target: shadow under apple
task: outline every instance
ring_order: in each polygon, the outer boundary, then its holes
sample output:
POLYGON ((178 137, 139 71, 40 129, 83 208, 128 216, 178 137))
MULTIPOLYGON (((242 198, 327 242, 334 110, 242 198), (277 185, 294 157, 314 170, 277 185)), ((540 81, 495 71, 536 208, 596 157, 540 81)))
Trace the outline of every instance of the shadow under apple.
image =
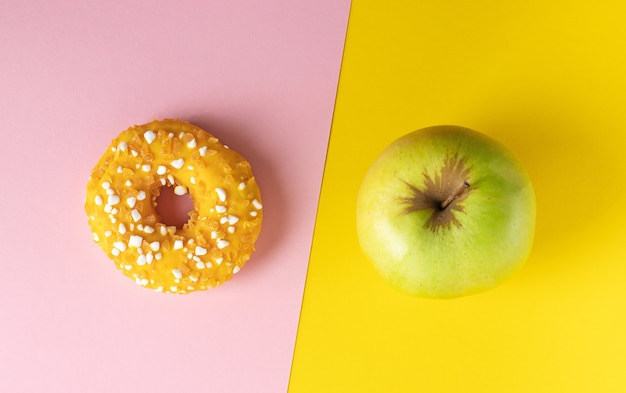
MULTIPOLYGON (((498 139, 514 151, 529 173, 535 189, 537 204, 537 219, 534 247, 524 270, 528 273, 557 274, 563 269, 586 268, 590 266, 574 265, 581 262, 580 253, 592 253, 607 242, 615 241, 614 233, 616 213, 624 199, 616 185, 626 168, 618 145, 604 135, 623 126, 616 123, 616 119, 591 109, 589 103, 582 98, 570 97, 566 100, 542 98, 536 101, 516 100, 503 100, 496 112, 482 118, 490 120, 474 126, 498 139), (596 236, 603 230, 607 236, 596 236)), ((585 260, 585 265, 599 261, 585 260)))

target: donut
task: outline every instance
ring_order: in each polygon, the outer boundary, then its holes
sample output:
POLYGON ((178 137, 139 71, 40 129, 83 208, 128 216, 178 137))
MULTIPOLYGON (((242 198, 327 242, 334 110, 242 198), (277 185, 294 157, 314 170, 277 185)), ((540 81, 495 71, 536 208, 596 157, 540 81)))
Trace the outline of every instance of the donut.
POLYGON ((93 238, 121 272, 139 285, 159 292, 180 294, 213 288, 232 278, 250 258, 261 229, 263 209, 260 191, 248 161, 239 154, 221 143, 215 136, 190 123, 174 119, 167 119, 130 127, 114 139, 91 172, 86 189, 85 209, 93 238), (189 194, 193 201, 194 210, 189 213, 189 220, 181 228, 163 223, 156 209, 157 199, 163 187, 173 187, 177 195, 189 194))

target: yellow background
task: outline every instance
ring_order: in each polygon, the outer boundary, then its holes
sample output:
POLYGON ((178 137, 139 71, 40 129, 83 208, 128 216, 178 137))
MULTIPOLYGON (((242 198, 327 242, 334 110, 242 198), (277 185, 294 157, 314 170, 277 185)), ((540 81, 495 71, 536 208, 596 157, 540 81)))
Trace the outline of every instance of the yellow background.
POLYGON ((626 392, 626 151, 626 3, 618 1, 358 1, 353 2, 310 262, 290 384, 290 393, 313 392, 626 392), (412 298, 390 288, 377 275, 361 253, 355 233, 355 201, 360 181, 373 160, 390 142, 409 131, 436 124, 458 124, 479 130, 507 144, 523 162, 534 183, 538 207, 536 238, 530 258, 521 272, 493 291, 465 298, 441 301, 412 298))

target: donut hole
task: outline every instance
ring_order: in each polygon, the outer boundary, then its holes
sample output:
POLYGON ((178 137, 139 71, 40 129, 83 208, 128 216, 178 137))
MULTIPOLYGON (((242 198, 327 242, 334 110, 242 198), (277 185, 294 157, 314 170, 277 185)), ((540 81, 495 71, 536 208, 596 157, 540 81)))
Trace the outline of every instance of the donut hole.
POLYGON ((190 217, 189 213, 194 210, 193 201, 189 193, 182 195, 175 194, 174 187, 168 186, 160 187, 160 192, 155 202, 156 206, 155 210, 160 217, 162 223, 168 226, 176 226, 177 229, 181 229, 188 221, 190 217))

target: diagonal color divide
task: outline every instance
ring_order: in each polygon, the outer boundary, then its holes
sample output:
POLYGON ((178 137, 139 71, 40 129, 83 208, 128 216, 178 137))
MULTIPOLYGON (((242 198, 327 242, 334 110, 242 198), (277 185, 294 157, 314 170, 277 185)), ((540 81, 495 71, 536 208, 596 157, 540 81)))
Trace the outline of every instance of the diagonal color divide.
POLYGON ((287 390, 299 315, 350 4, 348 0, 295 1, 271 0, 206 1, 202 0, 85 2, 32 0, 28 2, 0 1, 0 109, 3 118, 0 170, 0 258, 2 265, 0 280, 0 392, 95 393, 124 392, 283 392, 287 390), (213 290, 174 297, 147 290, 126 279, 93 242, 83 207, 88 174, 116 135, 130 126, 165 118, 181 118, 206 129, 249 160, 261 189, 264 212, 263 228, 255 253, 236 278, 213 290))
POLYGON ((626 289, 621 278, 626 274, 625 210, 619 207, 626 196, 626 184, 620 178, 626 171, 626 157, 619 151, 626 141, 626 119, 620 115, 626 89, 626 52, 622 49, 626 34, 621 22, 626 6, 616 1, 552 3, 519 1, 509 2, 384 2, 365 0, 352 5, 333 122, 288 392, 528 392, 532 391, 607 392, 626 391, 626 375, 623 370, 626 348, 626 289), (413 130, 436 124, 457 124, 480 130, 502 141, 516 153, 530 173, 537 195, 538 208, 536 240, 529 262, 512 280, 485 294, 447 301, 420 300, 399 294, 382 282, 360 252, 355 233, 355 202, 361 178, 375 157, 394 139, 413 130))

